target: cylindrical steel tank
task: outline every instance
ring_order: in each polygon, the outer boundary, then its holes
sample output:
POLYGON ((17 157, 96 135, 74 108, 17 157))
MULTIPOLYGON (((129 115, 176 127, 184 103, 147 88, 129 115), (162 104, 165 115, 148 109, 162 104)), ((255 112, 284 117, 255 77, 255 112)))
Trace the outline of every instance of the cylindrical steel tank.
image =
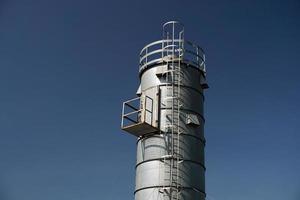
MULTIPOLYGON (((205 67, 205 60, 203 50, 198 46, 185 40, 183 26, 178 22, 173 21, 164 24, 164 31, 163 40, 152 43, 148 45, 141 51, 140 66, 140 86, 137 93, 140 96, 147 96, 153 100, 151 110, 151 121, 155 120, 154 125, 157 129, 138 136, 137 143, 136 181, 135 194, 135 200, 205 200, 205 174, 204 151, 205 142, 204 133, 204 120, 203 109, 204 97, 203 92, 207 87, 205 79, 206 74, 205 67)), ((147 105, 143 105, 147 109, 147 105)))

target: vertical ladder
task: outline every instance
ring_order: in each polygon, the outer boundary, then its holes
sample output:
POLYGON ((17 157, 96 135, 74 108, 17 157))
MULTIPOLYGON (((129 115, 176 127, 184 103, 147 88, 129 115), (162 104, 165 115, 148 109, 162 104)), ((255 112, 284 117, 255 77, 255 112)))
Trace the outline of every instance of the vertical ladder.
POLYGON ((174 157, 176 173, 175 183, 175 187, 176 195, 174 199, 176 200, 180 200, 180 195, 181 189, 179 173, 180 175, 180 165, 178 164, 182 163, 182 156, 180 150, 180 143, 181 139, 180 136, 181 132, 180 125, 181 107, 183 106, 183 100, 181 96, 181 82, 183 77, 183 73, 181 69, 181 62, 183 58, 183 36, 184 32, 183 30, 179 33, 178 48, 175 50, 177 51, 175 55, 176 55, 177 63, 176 68, 174 71, 175 76, 174 77, 174 85, 176 85, 175 90, 174 98, 175 100, 174 104, 175 103, 174 107, 176 108, 176 116, 174 116, 174 121, 175 127, 174 127, 176 134, 176 138, 173 139, 177 141, 174 150, 174 157))
POLYGON ((167 32, 166 45, 163 42, 163 51, 162 56, 167 66, 167 70, 165 73, 166 79, 167 89, 172 91, 166 91, 166 101, 171 100, 171 104, 170 113, 166 119, 164 130, 165 137, 167 150, 168 154, 164 156, 163 160, 165 169, 164 172, 164 182, 169 182, 170 184, 168 187, 163 189, 164 193, 164 200, 167 195, 169 200, 180 200, 180 193, 181 187, 179 181, 179 171, 179 165, 182 161, 182 157, 180 153, 180 109, 182 105, 181 92, 181 84, 182 76, 181 65, 181 61, 183 58, 183 45, 184 43, 183 38, 184 30, 182 30, 177 38, 175 38, 175 24, 173 24, 172 29, 172 37, 170 37, 169 32, 167 32), (166 167, 168 159, 170 166, 166 167))
MULTIPOLYGON (((168 199, 172 200, 171 199, 171 188, 168 183, 169 183, 172 172, 171 173, 172 163, 172 156, 171 152, 172 146, 172 142, 170 145, 170 130, 171 126, 167 116, 166 114, 165 128, 164 126, 163 132, 165 141, 166 149, 166 155, 163 156, 163 168, 164 166, 163 174, 163 187, 161 192, 163 193, 163 200, 168 199), (167 166, 169 162, 170 166, 167 166)), ((172 99, 172 92, 170 95, 169 88, 169 83, 171 80, 170 73, 172 73, 172 69, 170 67, 169 63, 170 53, 169 49, 171 45, 169 40, 169 33, 166 33, 166 39, 167 40, 162 43, 162 58, 167 67, 167 69, 164 73, 165 77, 165 81, 167 85, 166 90, 165 101, 167 106, 170 96, 172 99)), ((170 117, 172 118, 172 114, 170 117)))

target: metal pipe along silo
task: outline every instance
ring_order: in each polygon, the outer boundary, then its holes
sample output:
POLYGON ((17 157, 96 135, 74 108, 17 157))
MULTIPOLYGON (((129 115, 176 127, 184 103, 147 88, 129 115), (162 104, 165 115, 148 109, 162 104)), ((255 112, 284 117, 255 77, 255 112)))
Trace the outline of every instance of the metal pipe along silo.
POLYGON ((204 151, 205 144, 204 131, 204 123, 203 108, 204 98, 203 91, 208 88, 206 81, 205 56, 203 50, 197 45, 184 39, 184 26, 179 22, 175 21, 171 21, 163 24, 163 36, 162 40, 156 41, 147 45, 141 50, 139 71, 140 81, 140 85, 136 93, 138 97, 130 100, 123 103, 121 128, 131 134, 137 137, 137 152, 136 175, 135 200, 205 200, 205 174, 204 151))

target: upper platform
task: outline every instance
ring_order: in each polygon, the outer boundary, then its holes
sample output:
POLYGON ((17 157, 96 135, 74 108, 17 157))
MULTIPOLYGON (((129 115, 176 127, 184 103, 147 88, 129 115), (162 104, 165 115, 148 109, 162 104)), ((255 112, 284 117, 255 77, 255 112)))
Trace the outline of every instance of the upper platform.
POLYGON ((163 24, 163 39, 151 43, 147 45, 141 50, 140 54, 139 71, 140 75, 147 69, 155 65, 162 63, 181 62, 194 67, 202 71, 205 76, 206 71, 205 66, 205 55, 203 49, 199 46, 191 42, 184 39, 184 26, 179 22, 175 21, 171 21, 163 24))

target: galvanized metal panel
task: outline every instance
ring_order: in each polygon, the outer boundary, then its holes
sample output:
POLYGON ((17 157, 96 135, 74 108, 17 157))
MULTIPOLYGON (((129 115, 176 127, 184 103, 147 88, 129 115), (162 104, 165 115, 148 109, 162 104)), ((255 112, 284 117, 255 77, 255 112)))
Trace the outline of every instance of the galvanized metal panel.
MULTIPOLYGON (((203 115, 203 105, 204 101, 203 94, 199 91, 193 88, 182 86, 180 89, 181 97, 180 97, 183 104, 181 108, 183 110, 190 110, 198 113, 203 115)), ((169 95, 168 94, 170 90, 171 87, 169 86, 160 86, 161 94, 160 98, 161 100, 161 109, 171 107, 171 98, 168 98, 169 95)), ((174 88, 177 89, 177 88, 178 87, 174 88)))
MULTIPOLYGON (((180 117, 180 129, 181 133, 194 136, 204 141, 205 141, 204 134, 204 121, 199 115, 199 121, 200 125, 198 126, 193 126, 186 124, 186 114, 190 113, 191 112, 183 111, 182 110, 182 114, 180 117)), ((169 110, 163 109, 165 110, 161 110, 161 117, 160 124, 161 130, 165 128, 163 127, 168 127, 168 124, 172 123, 166 119, 167 117, 171 115, 171 110, 169 110)))
MULTIPOLYGON (((158 160, 162 160, 163 156, 168 154, 167 142, 163 135, 152 135, 154 136, 139 139, 137 145, 137 165, 138 165, 143 162, 156 159, 158 160)), ((188 135, 181 135, 180 138, 180 154, 182 155, 183 159, 193 161, 199 163, 201 163, 204 167, 204 145, 202 141, 194 137, 192 137, 188 135)))
MULTIPOLYGON (((146 188, 161 187, 167 187, 171 186, 170 178, 169 173, 170 175, 170 168, 165 166, 170 166, 172 160, 168 160, 164 162, 157 160, 147 162, 143 163, 137 166, 136 171, 136 191, 142 190, 146 188)), ((182 188, 193 188, 200 191, 205 191, 205 181, 204 177, 205 169, 199 164, 188 161, 180 162, 179 169, 179 183, 182 188)))
MULTIPOLYGON (((135 193, 135 200, 170 200, 170 196, 165 194, 161 192, 161 189, 157 188, 151 188, 143 190, 142 190, 135 193)), ((205 193, 193 190, 194 189, 182 189, 182 190, 180 193, 179 198, 183 200, 201 200, 205 199, 205 193)))
MULTIPOLYGON (((182 159, 178 167, 178 181, 182 188, 180 194, 180 199, 185 200, 192 200, 196 199, 201 200, 205 198, 205 180, 204 175, 205 171, 204 160, 204 127, 203 106, 204 100, 200 83, 200 78, 201 72, 195 68, 184 66, 182 67, 183 77, 180 88, 182 102, 184 102, 180 109, 179 122, 179 130, 181 133, 179 137, 179 143, 177 143, 178 138, 176 132, 173 134, 174 142, 180 146, 179 153, 182 159), (187 122, 190 115, 197 119, 197 127, 187 122)), ((155 134, 143 137, 138 139, 137 146, 136 186, 135 200, 154 200, 161 199, 165 200, 169 199, 161 189, 171 186, 170 179, 171 162, 175 162, 172 158, 166 159, 163 158, 170 153, 170 139, 171 135, 168 136, 159 132, 155 134)), ((167 68, 158 65, 148 69, 142 74, 141 81, 141 87, 142 93, 152 96, 153 88, 159 88, 160 97, 159 98, 159 113, 160 120, 159 122, 161 131, 165 131, 165 127, 171 126, 171 121, 168 122, 168 116, 171 116, 172 100, 170 97, 170 86, 167 86, 164 76, 158 76, 157 72, 162 75, 167 68)), ((177 108, 173 106, 173 117, 178 117, 177 112, 177 108)), ((179 89, 175 86, 175 91, 179 89)))
MULTIPOLYGON (((159 73, 163 73, 162 69, 163 70, 165 65, 161 64, 148 69, 142 74, 141 79, 141 90, 144 91, 152 87, 156 87, 158 85, 162 85, 166 83, 165 77, 161 76, 157 76, 157 71, 159 71, 159 73)), ((193 67, 184 65, 182 65, 182 74, 183 72, 182 78, 181 85, 199 90, 201 92, 203 92, 203 89, 201 87, 200 82, 201 72, 197 69, 193 67)))

